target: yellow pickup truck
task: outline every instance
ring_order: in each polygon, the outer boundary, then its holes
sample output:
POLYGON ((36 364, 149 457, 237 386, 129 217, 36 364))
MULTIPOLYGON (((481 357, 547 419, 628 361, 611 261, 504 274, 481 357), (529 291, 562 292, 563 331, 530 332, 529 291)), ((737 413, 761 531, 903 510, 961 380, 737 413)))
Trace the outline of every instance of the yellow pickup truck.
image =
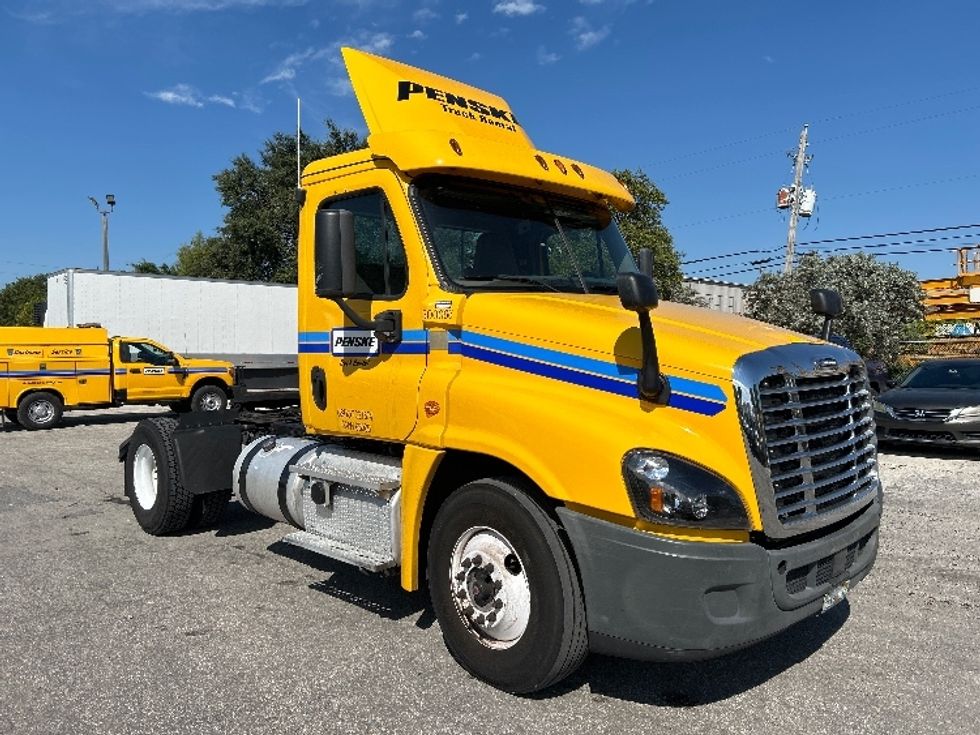
POLYGON ((169 403, 180 409, 200 411, 215 410, 225 407, 234 376, 232 364, 223 361, 184 358, 151 339, 140 337, 112 337, 101 327, 55 328, 34 327, 0 327, 0 406, 6 419, 31 430, 49 428, 58 424, 65 409, 106 407, 130 403, 156 404, 169 403))

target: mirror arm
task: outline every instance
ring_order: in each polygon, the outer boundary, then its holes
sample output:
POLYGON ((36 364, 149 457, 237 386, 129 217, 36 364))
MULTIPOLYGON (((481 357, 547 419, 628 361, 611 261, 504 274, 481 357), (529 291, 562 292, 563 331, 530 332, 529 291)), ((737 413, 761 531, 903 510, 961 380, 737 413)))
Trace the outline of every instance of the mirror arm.
POLYGON ((638 376, 638 388, 641 399, 662 405, 666 405, 670 397, 670 385, 660 370, 656 343, 649 312, 645 311, 638 312, 642 351, 642 361, 638 376))
POLYGON ((830 336, 832 319, 829 315, 825 315, 824 322, 822 327, 821 338, 825 341, 829 341, 830 336))
POLYGON ((330 299, 335 302, 348 319, 361 329, 374 331, 379 340, 388 343, 396 343, 402 341, 402 313, 398 310, 392 310, 381 312, 376 320, 366 320, 350 307, 345 299, 338 297, 334 297, 330 299))

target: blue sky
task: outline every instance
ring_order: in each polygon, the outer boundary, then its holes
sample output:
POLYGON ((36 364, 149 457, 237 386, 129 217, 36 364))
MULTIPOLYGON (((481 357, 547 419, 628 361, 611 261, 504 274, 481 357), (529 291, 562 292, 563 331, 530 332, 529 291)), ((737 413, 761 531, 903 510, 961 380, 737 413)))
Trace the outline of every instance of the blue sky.
MULTIPOLYGON (((304 129, 319 136, 324 117, 363 131, 364 125, 339 60, 341 44, 369 50, 481 86, 506 98, 538 147, 609 168, 643 168, 671 199, 664 218, 687 260, 747 250, 772 251, 685 266, 690 274, 752 280, 752 259, 781 256, 787 221, 774 207, 775 191, 792 179, 789 158, 804 121, 810 124, 812 162, 806 179, 818 192, 818 212, 800 229, 800 242, 956 227, 935 232, 823 244, 822 248, 897 243, 870 252, 952 247, 980 241, 980 216, 980 58, 976 44, 980 5, 966 0, 808 3, 591 0, 437 0, 417 2, 368 0, 0 0, 0 214, 0 284, 20 276, 67 267, 101 266, 99 217, 87 197, 115 193, 119 204, 111 218, 111 266, 119 270, 142 258, 167 262, 196 231, 213 232, 223 215, 211 177, 240 152, 255 153, 268 135, 294 127, 296 95, 304 99, 304 129)), ((953 274, 952 253, 919 253, 886 257, 929 278, 953 274)))

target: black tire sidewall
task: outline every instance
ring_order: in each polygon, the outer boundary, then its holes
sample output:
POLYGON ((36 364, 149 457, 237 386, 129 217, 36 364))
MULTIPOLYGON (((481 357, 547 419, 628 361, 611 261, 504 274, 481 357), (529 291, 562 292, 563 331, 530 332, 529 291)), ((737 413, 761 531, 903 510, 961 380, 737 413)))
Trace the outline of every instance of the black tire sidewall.
POLYGON ((164 438, 157 429, 141 423, 134 432, 129 442, 125 465, 125 490, 138 523, 146 532, 155 535, 167 532, 166 524, 171 504, 174 500, 172 489, 175 481, 171 476, 171 468, 164 438), (153 452, 157 467, 157 489, 155 501, 150 508, 143 508, 136 496, 133 477, 133 470, 136 452, 145 444, 153 452))
POLYGON ((540 516, 514 498, 516 490, 503 481, 481 480, 466 486, 449 498, 440 510, 432 529, 428 555, 429 588, 433 604, 448 650, 466 670, 496 687, 518 693, 533 691, 548 683, 563 652, 568 590, 564 589, 553 546, 546 537, 551 534, 553 543, 561 543, 542 510, 535 508, 540 516), (492 649, 480 642, 463 623, 452 598, 449 569, 453 547, 462 534, 471 527, 489 527, 502 534, 511 544, 523 564, 531 592, 528 627, 519 641, 508 649, 492 649))
POLYGON ((40 391, 28 395, 18 404, 17 419, 19 424, 29 430, 35 430, 51 428, 59 423, 63 412, 63 403, 57 395, 46 391, 40 391), (43 423, 37 423, 30 418, 29 414, 30 406, 41 401, 46 401, 52 405, 53 413, 51 420, 43 423))

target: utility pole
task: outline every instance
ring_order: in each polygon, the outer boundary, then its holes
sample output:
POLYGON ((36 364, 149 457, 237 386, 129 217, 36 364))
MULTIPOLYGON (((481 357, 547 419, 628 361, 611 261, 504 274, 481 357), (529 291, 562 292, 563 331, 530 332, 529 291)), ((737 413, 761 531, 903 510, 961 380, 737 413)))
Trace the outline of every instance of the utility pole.
POLYGON ((108 216, 113 210, 116 202, 114 194, 106 194, 105 198, 108 209, 104 210, 101 208, 99 202, 92 196, 88 197, 95 207, 101 216, 102 222, 102 246, 103 262, 102 271, 109 271, 109 244, 108 237, 109 229, 108 216))
POLYGON ((791 196, 791 206, 784 272, 788 273, 792 272, 794 263, 797 225, 800 209, 801 198, 803 190, 803 176, 805 167, 810 159, 806 154, 808 142, 808 124, 804 124, 800 136, 794 164, 794 177, 791 196))

